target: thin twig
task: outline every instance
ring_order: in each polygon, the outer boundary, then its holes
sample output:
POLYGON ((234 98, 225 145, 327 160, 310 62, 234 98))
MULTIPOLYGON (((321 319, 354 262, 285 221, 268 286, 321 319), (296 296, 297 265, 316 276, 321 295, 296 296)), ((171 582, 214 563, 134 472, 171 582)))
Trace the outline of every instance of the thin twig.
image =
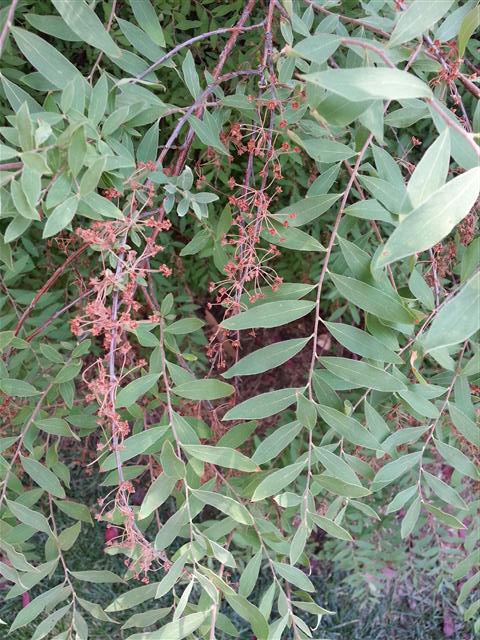
POLYGON ((15 337, 17 336, 26 320, 34 309, 40 299, 53 285, 64 272, 71 263, 88 248, 88 245, 83 245, 69 256, 56 270, 43 286, 38 291, 20 318, 14 330, 15 337))
POLYGON ((246 27, 238 26, 221 28, 200 34, 189 39, 184 42, 177 45, 167 53, 162 56, 139 75, 130 82, 135 83, 144 78, 151 72, 171 58, 184 48, 189 46, 197 42, 208 38, 212 36, 235 32, 237 37, 242 32, 246 32, 263 27, 263 22, 246 27))
POLYGON ((18 1, 19 0, 12 0, 2 31, 0 35, 0 54, 2 53, 5 42, 7 37, 10 30, 13 25, 14 15, 18 1))

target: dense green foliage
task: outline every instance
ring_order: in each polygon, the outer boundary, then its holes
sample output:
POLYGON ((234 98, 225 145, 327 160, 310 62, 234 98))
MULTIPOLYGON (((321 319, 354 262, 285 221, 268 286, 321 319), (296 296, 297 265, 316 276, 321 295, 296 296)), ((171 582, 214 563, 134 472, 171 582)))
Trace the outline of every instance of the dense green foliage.
POLYGON ((9 0, 0 8, 0 203, 0 571, 5 601, 0 608, 13 638, 172 640, 187 638, 374 638, 398 631, 398 638, 469 636, 479 630, 477 589, 478 439, 475 400, 479 388, 480 246, 474 213, 480 186, 480 109, 477 83, 479 7, 475 0, 352 1, 248 0, 128 0, 9 0), (436 613, 421 633, 416 620, 404 636, 391 612, 413 601, 423 612, 426 592, 436 613), (360 613, 391 597, 382 628, 375 617, 352 620, 344 595, 360 613))

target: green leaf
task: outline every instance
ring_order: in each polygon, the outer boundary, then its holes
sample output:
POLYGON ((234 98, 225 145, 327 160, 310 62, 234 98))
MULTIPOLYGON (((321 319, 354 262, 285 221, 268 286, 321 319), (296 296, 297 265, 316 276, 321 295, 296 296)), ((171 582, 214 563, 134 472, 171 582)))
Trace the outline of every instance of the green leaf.
POLYGON ((152 389, 160 377, 159 373, 154 373, 152 374, 147 374, 131 382, 117 393, 116 400, 116 407, 128 407, 135 403, 138 399, 152 389))
POLYGON ((140 142, 136 152, 137 161, 141 162, 156 161, 158 153, 159 141, 159 120, 157 120, 147 131, 140 142))
POLYGON ((224 378, 229 379, 236 376, 252 375, 264 372, 279 366, 293 357, 302 350, 311 338, 292 339, 276 343, 267 346, 247 355, 222 374, 224 378))
POLYGON ((219 493, 215 493, 210 491, 198 490, 192 490, 191 491, 195 497, 205 504, 207 504, 214 507, 241 524, 249 525, 253 525, 253 519, 250 513, 243 505, 229 497, 223 495, 219 493))
POLYGON ((155 598, 158 599, 162 597, 170 591, 176 583, 182 574, 185 565, 188 558, 188 550, 187 552, 179 556, 165 574, 161 581, 158 584, 155 594, 155 598))
MULTIPOLYGON (((406 194, 405 188, 399 188, 397 184, 393 184, 387 180, 380 178, 370 176, 360 175, 359 178, 361 183, 371 194, 371 195, 390 211, 397 214, 404 213, 405 208, 409 209, 409 203, 406 194)), ((391 216, 389 221, 393 223, 391 216)))
POLYGON ((352 157, 356 154, 355 150, 348 146, 337 142, 326 139, 312 138, 301 140, 301 144, 311 158, 323 163, 329 164, 343 161, 352 157))
POLYGON ((477 446, 480 438, 480 430, 478 425, 472 420, 453 403, 449 401, 449 414, 457 430, 468 440, 475 446, 477 446))
MULTIPOLYGON (((154 445, 159 447, 160 442, 170 428, 167 424, 162 426, 152 427, 126 438, 123 442, 122 448, 119 452, 119 458, 122 463, 151 449, 154 445)), ((116 456, 114 451, 101 463, 101 471, 108 471, 116 468, 116 456)))
POLYGON ((150 485, 146 494, 142 502, 138 516, 139 520, 146 518, 165 502, 172 493, 177 481, 175 478, 170 477, 163 473, 161 473, 150 485))
POLYGON ((58 536, 58 542, 59 546, 62 551, 67 551, 72 548, 76 541, 81 531, 81 522, 79 521, 71 526, 63 530, 58 536))
POLYGON ((182 335, 194 332, 201 328, 205 323, 201 320, 197 318, 186 318, 174 322, 169 325, 165 326, 165 332, 170 333, 174 335, 182 335))
POLYGON ((296 402, 296 396, 299 389, 293 388, 288 388, 264 393, 244 401, 231 409, 225 414, 222 420, 229 420, 244 419, 248 420, 265 418, 273 415, 285 409, 292 404, 296 402))
POLYGON ((46 491, 56 497, 61 498, 65 498, 65 492, 56 475, 50 470, 32 457, 27 458, 21 455, 20 456, 21 462, 23 468, 33 481, 46 491))
POLYGON ((363 497, 371 494, 371 491, 357 484, 351 484, 334 477, 326 475, 315 475, 315 482, 323 488, 337 495, 354 498, 363 497))
POLYGON ((450 161, 450 131, 447 128, 427 150, 416 167, 409 181, 407 188, 408 197, 413 208, 415 208, 422 204, 430 196, 444 185, 447 179, 450 161))
POLYGON ((27 507, 17 502, 6 499, 8 507, 12 514, 21 522, 38 531, 42 531, 48 535, 52 534, 50 527, 46 518, 42 514, 27 507))
POLYGON ((79 42, 84 39, 78 36, 68 27, 60 16, 40 15, 31 13, 29 14, 25 14, 25 18, 35 29, 59 39, 71 42, 79 42))
POLYGON ((321 87, 354 102, 376 99, 389 100, 402 100, 412 98, 432 98, 432 93, 428 85, 412 74, 392 68, 374 67, 360 67, 347 69, 332 69, 303 75, 302 78, 308 82, 321 87))
POLYGON ((468 457, 455 447, 442 442, 439 440, 434 438, 435 445, 438 452, 446 462, 460 473, 469 477, 475 480, 478 480, 479 476, 478 470, 468 457))
POLYGON ((413 0, 405 10, 399 13, 399 17, 388 43, 388 47, 395 47, 408 41, 416 38, 428 30, 445 15, 453 4, 453 0, 413 0))
POLYGON ((86 610, 90 615, 97 619, 102 621, 114 623, 117 622, 107 615, 99 604, 91 602, 77 596, 77 599, 82 608, 86 610))
POLYGON ((386 510, 386 514, 393 513, 403 508, 406 503, 414 496, 418 494, 418 488, 417 484, 412 486, 399 492, 392 500, 388 505, 386 510))
POLYGON ((297 393, 297 398, 296 417, 300 424, 311 430, 313 430, 317 422, 318 418, 316 403, 300 393, 297 393))
POLYGON ((126 610, 142 604, 146 601, 154 598, 158 587, 158 583, 149 583, 149 584, 131 589, 117 597, 111 604, 106 607, 105 611, 110 612, 114 612, 126 610))
POLYGON ((247 472, 253 472, 258 470, 258 466, 249 458, 243 454, 233 449, 223 447, 204 445, 186 445, 182 444, 182 448, 186 451, 187 454, 201 461, 221 466, 247 472))
POLYGON ((402 391, 406 389, 404 383, 400 380, 392 375, 387 373, 382 369, 373 366, 361 361, 337 357, 323 357, 319 360, 330 372, 344 380, 357 386, 370 388, 386 392, 402 391))
POLYGON ((413 268, 409 279, 408 285, 410 290, 421 303, 430 311, 434 310, 435 302, 433 292, 431 288, 427 284, 424 279, 416 268, 413 268))
POLYGON ((35 208, 31 205, 26 196, 25 192, 24 192, 20 183, 13 181, 11 185, 11 194, 14 206, 20 215, 24 218, 30 221, 39 219, 39 215, 35 208))
POLYGON ((171 391, 180 397, 198 401, 205 400, 213 400, 232 395, 236 389, 230 384, 213 379, 205 379, 203 380, 193 380, 189 382, 186 382, 172 388, 171 391))
POLYGON ((95 13, 84 0, 75 0, 75 2, 66 2, 63 0, 52 0, 55 7, 71 30, 84 41, 94 47, 101 50, 110 57, 116 58, 121 55, 121 51, 112 39, 95 13))
POLYGON ((315 591, 315 587, 303 571, 302 571, 296 567, 283 563, 277 562, 273 562, 273 566, 275 567, 275 571, 288 582, 300 589, 304 591, 311 592, 315 591))
POLYGON ((291 542, 290 547, 289 556, 291 565, 295 565, 298 561, 302 555, 305 549, 306 544, 310 534, 310 530, 302 522, 295 532, 291 542))
POLYGON ((181 508, 176 511, 164 524, 155 537, 154 546, 155 550, 162 550, 168 547, 177 537, 181 531, 181 527, 189 521, 189 514, 187 508, 187 503, 184 503, 181 508))
POLYGON ((340 43, 340 39, 338 36, 325 33, 324 34, 311 36, 297 43, 293 49, 293 53, 298 55, 303 58, 316 63, 321 64, 327 61, 330 56, 336 51, 340 43))
POLYGON ((436 518, 451 528, 457 529, 461 529, 465 530, 467 528, 459 519, 452 515, 443 511, 436 507, 425 502, 424 504, 425 509, 431 513, 436 518))
POLYGON ((168 615, 171 610, 171 606, 158 609, 153 609, 145 612, 132 615, 127 620, 121 627, 122 630, 136 627, 143 628, 151 626, 168 615))
POLYGON ((379 340, 362 330, 347 324, 324 322, 328 330, 337 341, 351 352, 373 360, 396 364, 402 364, 402 359, 379 340))
POLYGON ((71 518, 85 522, 89 524, 93 524, 89 509, 86 505, 80 504, 75 502, 64 500, 60 501, 55 499, 55 505, 64 513, 71 518))
POLYGON ((223 321, 221 325, 224 329, 233 330, 238 330, 256 328, 270 328, 283 325, 303 317, 315 307, 315 303, 311 301, 299 300, 286 300, 282 301, 269 302, 254 307, 244 312, 242 312, 223 321))
POLYGON ((185 245, 180 252, 180 257, 194 255, 200 252, 208 243, 211 237, 211 233, 206 229, 202 229, 197 233, 193 236, 192 240, 185 245))
POLYGON ((80 197, 85 197, 94 191, 97 187, 99 181, 105 168, 106 160, 105 156, 96 160, 84 173, 81 178, 79 191, 80 197))
POLYGON ((308 513, 316 525, 333 537, 343 540, 348 541, 352 541, 353 539, 349 532, 339 525, 332 520, 324 516, 314 513, 308 513))
POLYGON ((251 557, 241 574, 239 584, 239 594, 246 598, 250 595, 254 588, 258 578, 261 566, 263 551, 260 549, 255 555, 251 557))
POLYGON ((249 622, 255 635, 258 640, 266 640, 269 636, 269 630, 267 622, 265 618, 256 606, 250 603, 246 598, 241 595, 225 593, 225 598, 234 611, 241 617, 249 622))
POLYGON ((478 311, 480 299, 480 272, 478 272, 463 286, 459 293, 448 301, 435 316, 431 325, 421 342, 426 353, 465 341, 468 338, 480 329, 480 315, 478 311))
POLYGON ((87 571, 70 571, 69 573, 75 578, 81 581, 92 583, 96 583, 101 584, 105 583, 109 584, 116 583, 123 583, 124 581, 121 577, 108 570, 89 570, 87 571))
POLYGON ((330 209, 340 197, 340 194, 323 194, 315 196, 311 196, 296 202, 284 208, 271 217, 281 223, 288 222, 289 227, 298 227, 311 222, 330 209))
POLYGON ((95 126, 97 126, 103 117, 107 108, 108 94, 108 82, 106 74, 102 74, 98 81, 96 83, 91 92, 88 111, 88 119, 95 126))
POLYGON ((17 27, 12 27, 11 30, 17 45, 25 57, 33 67, 39 71, 47 80, 60 89, 64 89, 79 73, 75 66, 68 61, 56 48, 48 43, 40 37, 33 33, 17 27))
POLYGON ((463 499, 454 488, 444 482, 444 481, 424 470, 423 471, 423 475, 432 491, 442 500, 451 506, 458 509, 467 510, 468 506, 463 499))
POLYGON ((54 606, 66 598, 71 592, 71 587, 59 585, 41 594, 29 602, 25 608, 21 609, 19 613, 16 616, 10 628, 10 633, 28 624, 34 620, 48 607, 54 606))
POLYGON ((90 209, 106 218, 123 219, 123 214, 112 202, 97 193, 93 192, 82 198, 81 203, 84 207, 85 204, 90 209))
POLYGON ((230 428, 224 434, 218 441, 216 444, 219 446, 224 446, 232 448, 237 448, 245 442, 252 434, 256 429, 257 425, 256 421, 249 421, 247 422, 240 423, 230 428))
POLYGON ((325 447, 315 447, 313 451, 313 457, 323 465, 327 471, 329 476, 339 479, 348 484, 352 484, 357 486, 362 487, 361 483, 356 474, 344 460, 343 458, 335 454, 325 447))
POLYGON ((56 375, 53 380, 55 384, 61 384, 69 381, 73 379, 77 376, 81 369, 83 363, 76 361, 78 362, 71 362, 66 364, 60 369, 56 375))
POLYGON ((480 25, 480 14, 479 7, 477 5, 466 14, 462 21, 458 35, 458 53, 460 58, 463 58, 468 42, 475 31, 480 25))
POLYGON ((403 455, 397 459, 386 464, 376 473, 374 480, 374 484, 389 484, 417 465, 421 460, 422 455, 420 451, 403 455))
POLYGON ((71 608, 71 604, 69 604, 57 610, 52 613, 41 623, 36 628, 31 640, 41 640, 50 633, 50 632, 56 625, 66 614, 71 608))
POLYGON ((194 131, 202 143, 217 150, 222 154, 229 155, 229 152, 220 140, 220 129, 215 118, 206 111, 205 110, 202 121, 194 115, 189 116, 188 121, 194 131))
POLYGON ((184 462, 177 455, 170 441, 165 439, 160 456, 160 463, 164 473, 168 476, 177 480, 184 479, 186 471, 184 462))
POLYGON ((477 199, 480 189, 480 167, 465 172, 452 180, 436 191, 410 214, 403 219, 387 241, 385 245, 381 246, 372 266, 378 268, 386 266, 404 257, 429 249, 439 242, 467 215, 477 199))
POLYGON ((27 382, 22 380, 7 378, 3 378, 5 379, 0 380, 0 390, 7 395, 13 397, 29 397, 38 395, 40 393, 34 386, 27 382))
POLYGON ((285 227, 276 221, 272 217, 269 221, 269 228, 275 232, 273 236, 268 230, 261 231, 260 235, 266 242, 288 249, 307 252, 318 252, 325 251, 325 247, 314 237, 296 228, 285 227))
POLYGON ((270 474, 259 483, 252 497, 252 502, 257 502, 273 495, 277 494, 296 479, 305 466, 305 462, 298 462, 284 467, 270 474))
POLYGON ((318 411, 323 420, 332 428, 343 437, 353 444, 375 450, 382 450, 382 447, 376 438, 354 418, 346 415, 339 411, 330 407, 319 405, 318 411))
POLYGON ((75 216, 79 202, 78 196, 72 196, 60 204, 55 208, 48 218, 44 228, 42 237, 45 239, 55 235, 68 226, 75 216))
POLYGON ((390 322, 399 323, 412 324, 416 322, 414 315, 403 305, 400 298, 376 288, 361 281, 348 277, 332 273, 330 273, 330 277, 341 295, 352 303, 371 314, 390 322))
POLYGON ((300 432, 304 426, 297 421, 293 421, 279 427, 275 427, 274 431, 266 438, 261 441, 251 459, 259 465, 266 463, 275 457, 289 445, 300 432))
POLYGON ((409 507, 402 521, 401 528, 401 535, 402 539, 406 538, 412 533, 417 522, 420 514, 421 508, 421 501, 419 497, 416 497, 409 507))
POLYGON ((157 631, 150 633, 141 633, 131 635, 128 640, 182 640, 193 633, 196 630, 211 616, 211 611, 193 613, 177 619, 163 626, 157 631))
POLYGON ((129 0, 130 5, 137 21, 140 26, 150 37, 153 41, 161 47, 165 46, 165 40, 163 32, 155 10, 149 0, 129 0))
POLYGON ((195 64, 192 53, 189 49, 186 55, 182 64, 182 71, 184 80, 187 87, 190 93, 194 99, 198 98, 201 92, 201 89, 198 74, 195 68, 195 64))

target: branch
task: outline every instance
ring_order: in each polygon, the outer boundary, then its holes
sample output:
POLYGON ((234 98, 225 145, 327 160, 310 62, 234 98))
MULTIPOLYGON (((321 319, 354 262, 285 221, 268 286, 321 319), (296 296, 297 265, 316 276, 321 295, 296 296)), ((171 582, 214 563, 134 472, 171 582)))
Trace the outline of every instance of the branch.
POLYGON ((53 285, 64 272, 71 263, 88 248, 88 245, 83 245, 69 256, 56 270, 43 286, 42 286, 21 316, 15 328, 14 333, 16 337, 20 330, 40 299, 53 285))
MULTIPOLYGON (((170 51, 151 64, 148 68, 130 82, 134 83, 145 78, 148 74, 167 61, 184 48, 204 39, 217 35, 234 32, 235 42, 241 32, 247 32, 262 27, 264 23, 262 22, 247 27, 239 26, 221 28, 195 36, 177 45, 170 51)), ((227 47, 223 50, 226 51, 227 47)))
POLYGON ((15 10, 19 0, 12 0, 7 16, 4 26, 0 35, 0 54, 2 53, 5 42, 11 27, 13 26, 13 22, 15 10))

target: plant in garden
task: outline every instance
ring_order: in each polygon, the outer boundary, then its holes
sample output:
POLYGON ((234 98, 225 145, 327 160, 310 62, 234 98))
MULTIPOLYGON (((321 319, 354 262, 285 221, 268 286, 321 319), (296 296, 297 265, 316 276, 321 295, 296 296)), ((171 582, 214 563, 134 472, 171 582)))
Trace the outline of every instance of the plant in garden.
POLYGON ((480 247, 474 214, 480 187, 478 44, 472 37, 479 22, 478 3, 443 0, 344 2, 257 0, 193 3, 188 0, 110 2, 9 0, 1 7, 0 246, 0 401, 0 568, 6 600, 19 603, 9 621, 12 637, 46 637, 87 639, 90 624, 114 629, 111 637, 135 640, 238 637, 302 639, 329 632, 329 594, 315 591, 315 574, 329 562, 344 572, 361 609, 369 597, 384 592, 391 572, 407 567, 457 593, 457 609, 470 631, 480 629, 476 538, 478 437, 475 406, 480 360, 476 336, 480 322, 480 247), (83 534, 94 525, 106 549, 103 567, 70 562, 83 534), (82 498, 82 481, 98 473, 96 504, 82 498), (113 601, 88 599, 91 584, 115 588, 113 601))

